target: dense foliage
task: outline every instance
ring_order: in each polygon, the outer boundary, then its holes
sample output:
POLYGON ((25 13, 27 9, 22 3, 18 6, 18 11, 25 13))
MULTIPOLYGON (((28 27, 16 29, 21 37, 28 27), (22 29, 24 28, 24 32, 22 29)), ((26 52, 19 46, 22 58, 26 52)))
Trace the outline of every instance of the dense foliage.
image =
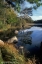
POLYGON ((9 26, 13 27, 11 26, 16 27, 17 27, 21 28, 23 24, 25 26, 26 23, 31 22, 32 22, 32 19, 30 17, 26 19, 21 18, 17 17, 17 16, 14 10, 12 9, 11 8, 8 4, 7 6, 7 3, 4 3, 3 0, 1 0, 0 5, 0 29, 3 29, 1 28, 6 29, 9 27, 10 28, 9 26), (8 26, 8 27, 7 28, 7 26, 8 26))
MULTIPOLYGON (((36 3, 37 7, 38 6, 42 5, 41 0, 27 0, 28 2, 32 3, 36 3)), ((19 2, 23 3, 23 1, 26 1, 24 0, 11 0, 14 1, 18 3, 21 3, 19 2)))
MULTIPOLYGON (((32 9, 37 9, 41 4, 42 6, 42 4, 41 0, 26 0, 27 1, 33 4, 34 2, 35 5, 29 9, 29 7, 27 11, 29 10, 28 15, 34 15, 32 13, 32 9)), ((16 7, 15 7, 18 12, 20 12, 20 7, 21 9, 20 4, 22 4, 25 0, 10 0, 16 3, 16 7)))

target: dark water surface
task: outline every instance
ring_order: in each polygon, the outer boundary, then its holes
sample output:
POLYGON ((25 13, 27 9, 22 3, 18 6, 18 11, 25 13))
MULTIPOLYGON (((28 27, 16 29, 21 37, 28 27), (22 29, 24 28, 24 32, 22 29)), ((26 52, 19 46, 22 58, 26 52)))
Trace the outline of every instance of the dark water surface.
POLYGON ((38 50, 40 47, 40 45, 42 41, 42 28, 40 27, 36 27, 34 26, 29 29, 21 30, 20 30, 18 34, 18 44, 17 42, 18 48, 20 46, 24 46, 25 49, 31 52, 34 51, 34 52, 38 50), (28 36, 30 38, 31 42, 31 44, 27 44, 22 41, 25 37, 28 39, 28 36), (32 32, 29 34, 27 33, 32 32))

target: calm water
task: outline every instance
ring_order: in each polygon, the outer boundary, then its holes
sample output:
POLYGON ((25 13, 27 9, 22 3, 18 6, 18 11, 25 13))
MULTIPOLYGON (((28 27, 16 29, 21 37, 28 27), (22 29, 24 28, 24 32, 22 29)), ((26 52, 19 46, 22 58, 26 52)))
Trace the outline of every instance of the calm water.
POLYGON ((38 50, 40 46, 40 44, 42 41, 42 28, 40 27, 36 27, 34 26, 29 29, 21 30, 20 30, 18 34, 18 41, 17 45, 20 46, 24 46, 27 50, 31 51, 38 50), (31 30, 31 34, 29 34, 29 36, 31 39, 32 44, 30 45, 31 44, 26 44, 20 39, 23 39, 25 37, 28 39, 28 32, 30 32, 31 30), (25 36, 25 35, 26 35, 27 36, 25 36))

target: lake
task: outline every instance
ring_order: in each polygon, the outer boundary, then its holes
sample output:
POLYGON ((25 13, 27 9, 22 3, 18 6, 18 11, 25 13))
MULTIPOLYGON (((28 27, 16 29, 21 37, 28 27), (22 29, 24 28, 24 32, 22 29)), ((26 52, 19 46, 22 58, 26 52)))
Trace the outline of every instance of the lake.
POLYGON ((20 30, 18 34, 18 43, 17 44, 19 48, 20 46, 24 46, 25 49, 31 52, 35 52, 35 51, 39 50, 40 47, 40 45, 42 41, 42 28, 41 27, 35 27, 35 26, 32 27, 30 29, 20 30), (25 37, 30 40, 31 39, 31 44, 29 44, 28 42, 26 43, 23 42, 23 39, 25 39, 25 37), (30 34, 29 32, 31 32, 30 34), (28 38, 28 37, 30 37, 28 38), (29 33, 29 34, 28 34, 29 33), (30 39, 29 38, 30 38, 30 39))

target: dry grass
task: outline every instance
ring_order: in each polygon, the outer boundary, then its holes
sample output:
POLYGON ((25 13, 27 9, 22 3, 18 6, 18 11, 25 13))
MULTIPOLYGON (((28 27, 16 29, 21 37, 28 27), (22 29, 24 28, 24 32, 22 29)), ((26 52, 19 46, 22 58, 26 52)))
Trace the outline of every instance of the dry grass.
POLYGON ((18 50, 13 46, 15 45, 11 44, 5 43, 4 47, 9 51, 7 52, 14 53, 17 58, 18 50))
MULTIPOLYGON (((7 50, 7 53, 12 54, 12 56, 14 56, 17 60, 18 58, 18 64, 36 64, 35 58, 36 57, 32 58, 32 61, 29 57, 27 62, 26 60, 25 62, 25 60, 24 56, 19 54, 18 51, 19 53, 18 49, 15 48, 15 45, 11 44, 5 43, 3 48, 7 50)), ((5 50, 4 52, 6 52, 5 50)), ((7 54, 6 55, 7 57, 7 54)), ((9 55, 8 54, 8 56, 9 56, 9 55)), ((7 58, 8 60, 8 57, 7 58)))
POLYGON ((16 59, 17 59, 22 63, 20 64, 25 64, 24 56, 23 56, 18 53, 19 51, 15 48, 16 47, 12 44, 5 43, 4 47, 7 51, 9 53, 14 55, 16 59))

